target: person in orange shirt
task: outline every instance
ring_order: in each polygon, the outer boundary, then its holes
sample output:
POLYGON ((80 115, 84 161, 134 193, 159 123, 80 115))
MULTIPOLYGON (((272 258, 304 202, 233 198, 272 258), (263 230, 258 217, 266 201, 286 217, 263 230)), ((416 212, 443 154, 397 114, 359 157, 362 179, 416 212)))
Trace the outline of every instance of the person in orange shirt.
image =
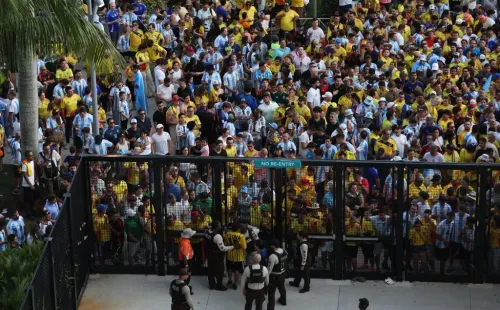
POLYGON ((179 256, 180 268, 185 268, 188 272, 188 278, 184 281, 189 287, 191 291, 191 294, 193 294, 192 289, 189 285, 191 277, 191 268, 192 270, 194 252, 191 243, 190 238, 197 232, 189 228, 185 228, 181 234, 181 238, 179 242, 179 256))

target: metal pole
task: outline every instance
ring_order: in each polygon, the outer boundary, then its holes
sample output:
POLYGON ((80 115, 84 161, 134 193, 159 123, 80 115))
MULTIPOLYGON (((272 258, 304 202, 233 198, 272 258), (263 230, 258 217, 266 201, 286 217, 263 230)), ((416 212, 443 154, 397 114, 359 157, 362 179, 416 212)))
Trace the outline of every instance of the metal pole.
POLYGON ((313 18, 317 18, 317 0, 312 0, 313 4, 312 2, 313 8, 313 18))
MULTIPOLYGON (((92 110, 93 118, 92 131, 94 136, 99 134, 98 106, 97 95, 96 79, 96 75, 95 60, 92 58, 90 62, 91 89, 92 95, 92 110)), ((92 0, 87 0, 88 8, 88 18, 90 23, 94 22, 95 15, 92 0)))
POLYGON ((405 181, 405 171, 402 165, 397 169, 397 197, 396 216, 392 218, 395 222, 396 251, 395 255, 392 255, 391 260, 395 259, 395 263, 396 267, 395 269, 396 275, 396 281, 403 282, 403 265, 404 261, 403 240, 403 224, 402 226, 404 207, 404 187, 403 185, 405 181))
POLYGON ((335 252, 335 267, 334 280, 343 280, 344 254, 344 228, 345 224, 344 201, 344 165, 335 165, 332 167, 334 170, 335 202, 334 203, 334 227, 335 241, 334 246, 335 252))

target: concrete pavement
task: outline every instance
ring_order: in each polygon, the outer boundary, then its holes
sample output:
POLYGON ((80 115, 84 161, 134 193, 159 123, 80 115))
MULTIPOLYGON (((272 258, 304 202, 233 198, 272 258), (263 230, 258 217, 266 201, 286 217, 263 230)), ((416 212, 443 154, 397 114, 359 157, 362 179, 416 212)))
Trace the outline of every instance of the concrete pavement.
MULTIPOLYGON (((339 310, 358 310, 358 299, 365 297, 370 301, 370 310, 444 310, 448 309, 459 310, 491 310, 500 308, 500 285, 477 285, 437 283, 405 282, 389 286, 381 281, 368 281, 364 283, 352 283, 348 281, 335 281, 323 279, 312 279, 310 292, 305 294, 299 294, 297 288, 287 285, 287 307, 276 304, 276 309, 297 310, 322 310, 326 309, 339 310)), ((108 309, 130 310, 135 309, 161 310, 170 309, 170 297, 168 293, 168 287, 174 276, 161 277, 153 275, 148 276, 140 275, 107 275, 99 274, 90 276, 88 284, 80 305, 81 310, 108 309)), ((243 309, 245 301, 239 286, 237 291, 231 290, 224 292, 208 290, 206 277, 193 277, 192 283, 196 310, 224 310, 243 309)))

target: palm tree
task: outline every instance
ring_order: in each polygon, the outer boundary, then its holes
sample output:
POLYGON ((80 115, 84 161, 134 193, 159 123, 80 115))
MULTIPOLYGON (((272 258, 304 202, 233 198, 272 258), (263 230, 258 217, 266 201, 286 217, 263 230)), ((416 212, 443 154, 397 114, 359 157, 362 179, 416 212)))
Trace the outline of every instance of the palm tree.
POLYGON ((80 5, 81 1, 61 0, 4 0, 0 12, 0 60, 11 69, 18 72, 18 84, 20 108, 21 132, 24 150, 30 150, 37 155, 38 137, 38 103, 36 65, 36 54, 53 54, 57 46, 63 46, 65 50, 79 56, 95 60, 97 68, 110 56, 122 64, 123 60, 106 34, 100 30, 93 24, 84 19, 85 13, 80 5))

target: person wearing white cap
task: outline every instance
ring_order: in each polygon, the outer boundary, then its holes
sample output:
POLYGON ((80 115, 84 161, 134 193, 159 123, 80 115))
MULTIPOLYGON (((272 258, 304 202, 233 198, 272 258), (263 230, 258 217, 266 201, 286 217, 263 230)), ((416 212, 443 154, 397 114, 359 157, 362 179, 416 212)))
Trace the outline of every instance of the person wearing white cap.
MULTIPOLYGON (((180 268, 185 268, 188 272, 188 278, 184 282, 189 285, 193 261, 194 253, 191 243, 190 239, 193 237, 196 232, 190 228, 187 228, 182 231, 180 240, 179 241, 179 245, 178 254, 179 258, 180 268)), ((192 289, 190 286, 191 293, 192 295, 192 289)))
POLYGON ((164 126, 161 124, 157 124, 156 127, 156 133, 153 134, 151 138, 152 138, 152 153, 156 155, 167 155, 169 154, 169 150, 172 146, 172 142, 169 133, 165 132, 164 130, 164 126))
MULTIPOLYGON (((373 114, 377 112, 377 107, 375 106, 373 97, 369 96, 367 97, 366 97, 362 104, 358 105, 355 112, 355 116, 357 123, 363 123, 365 118, 368 113, 371 113, 373 119, 373 114)), ((385 101, 384 97, 379 98, 379 103, 381 100, 385 101)))
POLYGON ((132 209, 127 209, 125 213, 126 217, 124 221, 124 226, 126 235, 127 245, 127 253, 129 265, 135 265, 136 263, 140 263, 140 242, 144 234, 144 229, 139 222, 138 218, 136 216, 136 212, 132 209))

